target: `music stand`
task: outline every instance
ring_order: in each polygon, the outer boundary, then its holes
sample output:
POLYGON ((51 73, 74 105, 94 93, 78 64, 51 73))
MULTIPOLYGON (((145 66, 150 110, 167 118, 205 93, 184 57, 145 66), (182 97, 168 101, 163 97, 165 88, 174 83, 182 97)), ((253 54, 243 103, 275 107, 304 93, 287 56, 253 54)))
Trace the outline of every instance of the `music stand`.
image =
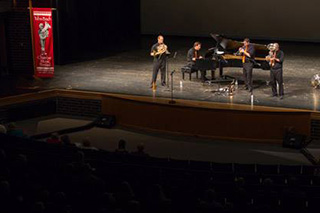
POLYGON ((174 70, 170 73, 171 79, 171 101, 170 99, 169 104, 174 104, 177 102, 173 100, 173 75, 175 72, 175 70, 174 70))
MULTIPOLYGON (((170 91, 169 84, 169 71, 170 73, 169 68, 169 61, 170 57, 169 56, 172 54, 169 52, 167 53, 166 54, 166 59, 167 57, 166 64, 166 87, 165 91, 170 91)), ((175 59, 177 54, 177 52, 175 52, 173 56, 172 58, 171 56, 171 58, 175 59)))

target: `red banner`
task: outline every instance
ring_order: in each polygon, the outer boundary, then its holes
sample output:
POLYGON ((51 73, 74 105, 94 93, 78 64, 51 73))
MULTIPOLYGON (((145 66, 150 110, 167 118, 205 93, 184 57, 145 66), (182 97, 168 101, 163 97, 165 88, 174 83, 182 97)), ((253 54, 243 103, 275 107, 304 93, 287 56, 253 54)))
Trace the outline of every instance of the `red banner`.
POLYGON ((34 46, 35 68, 35 76, 40 77, 47 78, 53 77, 54 73, 54 59, 53 42, 52 13, 51 8, 32 8, 33 20, 33 28, 34 46))

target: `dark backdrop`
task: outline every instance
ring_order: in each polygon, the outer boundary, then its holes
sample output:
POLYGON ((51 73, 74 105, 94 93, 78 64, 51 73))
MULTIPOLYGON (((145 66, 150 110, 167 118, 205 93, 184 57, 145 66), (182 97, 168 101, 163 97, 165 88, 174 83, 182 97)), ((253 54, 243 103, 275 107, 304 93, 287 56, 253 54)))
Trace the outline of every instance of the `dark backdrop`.
POLYGON ((118 0, 114 1, 100 0, 56 0, 57 11, 55 13, 55 41, 56 63, 61 64, 76 60, 80 60, 95 57, 99 55, 112 54, 112 53, 133 47, 138 44, 140 36, 140 0, 118 0))
POLYGON ((166 35, 201 36, 208 36, 211 32, 220 34, 224 34, 233 37, 251 37, 251 38, 298 41, 320 41, 320 29, 318 23, 320 19, 320 0, 309 0, 305 1, 297 0, 202 0, 141 0, 141 28, 143 34, 155 34, 161 32, 166 35))

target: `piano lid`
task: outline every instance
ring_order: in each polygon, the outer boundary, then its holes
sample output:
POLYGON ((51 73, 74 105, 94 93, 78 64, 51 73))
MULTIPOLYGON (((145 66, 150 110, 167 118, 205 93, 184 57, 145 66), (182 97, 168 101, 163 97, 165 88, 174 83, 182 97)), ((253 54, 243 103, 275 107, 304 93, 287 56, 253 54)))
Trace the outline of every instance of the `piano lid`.
MULTIPOLYGON (((221 49, 227 51, 236 51, 241 47, 243 46, 243 42, 241 40, 241 42, 226 38, 225 36, 211 33, 211 37, 216 41, 216 48, 221 49)), ((250 44, 253 44, 256 50, 260 51, 267 51, 268 53, 267 45, 252 43, 250 44)))
MULTIPOLYGON (((216 44, 215 47, 208 49, 205 55, 206 58, 210 58, 227 54, 233 54, 237 52, 239 48, 243 46, 243 42, 241 41, 237 41, 233 40, 221 35, 210 33, 211 37, 215 40, 216 44)), ((267 45, 252 43, 250 43, 254 45, 255 51, 255 56, 264 58, 268 55, 269 51, 267 45)))

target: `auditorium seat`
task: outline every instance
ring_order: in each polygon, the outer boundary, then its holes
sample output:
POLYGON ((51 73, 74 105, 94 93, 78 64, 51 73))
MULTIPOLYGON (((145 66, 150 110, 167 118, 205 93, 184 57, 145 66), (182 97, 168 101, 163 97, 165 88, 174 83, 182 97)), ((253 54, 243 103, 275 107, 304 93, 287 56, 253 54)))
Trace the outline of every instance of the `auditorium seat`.
POLYGON ((234 169, 236 173, 256 173, 256 164, 240 164, 236 163, 235 165, 234 163, 234 169))
POLYGON ((320 197, 314 197, 307 199, 307 208, 306 206, 307 213, 312 213, 319 212, 320 197))
MULTIPOLYGON (((158 185, 155 189, 158 194, 165 193, 161 196, 166 204, 165 212, 184 212, 188 213, 199 212, 197 208, 200 200, 205 200, 205 192, 212 189, 215 193, 215 201, 224 205, 230 203, 230 212, 251 212, 264 206, 270 207, 270 212, 284 213, 289 212, 317 212, 320 199, 320 193, 319 178, 316 166, 302 166, 239 164, 193 161, 151 157, 145 158, 138 158, 129 154, 120 155, 113 152, 84 150, 74 147, 67 147, 24 139, 0 135, 0 148, 6 152, 7 162, 0 162, 2 166, 8 167, 10 171, 1 168, 0 175, 3 180, 14 178, 12 182, 14 193, 22 191, 26 196, 32 196, 26 202, 33 199, 33 191, 23 185, 17 185, 29 180, 37 188, 49 190, 52 195, 59 193, 66 196, 65 201, 69 202, 73 212, 77 213, 88 212, 88 205, 99 206, 100 193, 106 191, 114 197, 116 207, 123 205, 118 203, 117 199, 125 200, 127 196, 132 196, 141 208, 141 213, 150 212, 164 212, 154 210, 154 206, 158 206, 157 201, 150 200, 150 190, 153 186, 158 185), (26 156, 26 167, 15 167, 24 156, 26 156), (120 188, 124 197, 119 197, 120 188), (163 192, 159 191, 161 186, 163 192)), ((55 212, 57 206, 53 202, 45 205, 49 212, 55 212)), ((93 213, 98 212, 97 208, 92 210, 93 213)))
POLYGON ((234 172, 234 167, 233 163, 212 163, 212 171, 215 172, 234 172))
POLYGON ((287 178, 285 175, 271 174, 263 174, 259 177, 261 177, 262 181, 268 178, 272 180, 273 182, 273 184, 278 185, 286 185, 287 183, 286 177, 287 178))
POLYGON ((196 161, 190 160, 189 163, 189 167, 190 169, 199 170, 211 170, 212 168, 212 164, 211 162, 203 161, 196 161))
POLYGON ((302 168, 304 168, 300 165, 279 165, 279 172, 280 174, 284 174, 297 175, 302 174, 302 168))
POLYGON ((320 166, 308 165, 303 165, 302 168, 302 174, 305 175, 316 175, 316 174, 320 175, 320 166))
POLYGON ((278 174, 279 172, 279 166, 277 165, 271 165, 257 164, 257 173, 262 174, 278 174))

